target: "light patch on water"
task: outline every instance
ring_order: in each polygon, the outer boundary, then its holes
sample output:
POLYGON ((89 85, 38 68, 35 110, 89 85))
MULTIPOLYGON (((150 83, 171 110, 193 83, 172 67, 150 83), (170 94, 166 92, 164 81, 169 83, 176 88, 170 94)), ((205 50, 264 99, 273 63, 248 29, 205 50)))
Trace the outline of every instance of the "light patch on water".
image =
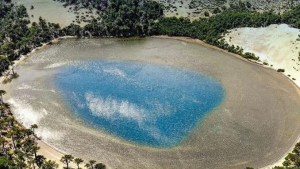
POLYGON ((122 118, 134 121, 138 124, 139 128, 145 131, 154 138, 163 142, 167 143, 172 141, 159 130, 155 125, 156 121, 159 117, 169 115, 171 112, 171 106, 164 106, 158 103, 155 103, 155 109, 151 113, 147 110, 132 103, 126 100, 119 101, 111 98, 104 98, 97 96, 90 92, 85 94, 86 103, 88 107, 94 116, 105 118, 111 120, 119 118, 122 118))
POLYGON ((145 119, 145 111, 134 104, 130 103, 126 100, 122 101, 118 101, 111 98, 103 98, 94 96, 92 93, 86 93, 85 97, 87 102, 87 105, 93 114, 93 115, 108 118, 118 118, 118 117, 130 119, 136 121, 140 123, 141 122, 145 119))
POLYGON ((116 76, 123 77, 123 78, 127 76, 125 72, 117 68, 113 67, 114 68, 103 69, 103 72, 108 73, 108 74, 116 76))
POLYGON ((12 98, 7 101, 12 105, 13 105, 14 114, 17 119, 22 122, 23 125, 28 128, 32 125, 35 124, 39 123, 39 122, 47 112, 44 108, 42 111, 35 110, 26 100, 16 99, 12 99, 12 98))

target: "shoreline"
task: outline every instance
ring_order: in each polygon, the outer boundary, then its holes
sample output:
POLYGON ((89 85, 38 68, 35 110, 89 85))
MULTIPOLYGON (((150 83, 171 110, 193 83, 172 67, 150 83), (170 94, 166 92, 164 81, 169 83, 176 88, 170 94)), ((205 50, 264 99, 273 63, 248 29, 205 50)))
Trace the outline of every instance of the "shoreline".
MULTIPOLYGON (((63 152, 50 145, 41 139, 40 140, 37 136, 37 144, 40 149, 38 150, 38 154, 45 156, 47 160, 51 160, 56 162, 60 166, 57 168, 61 169, 65 166, 64 165, 60 160, 60 159, 64 154, 63 152)), ((5 74, 10 72, 12 67, 18 66, 20 64, 37 51, 40 50, 41 50, 53 44, 59 43, 61 41, 67 39, 73 39, 77 37, 71 36, 62 36, 64 37, 59 37, 52 40, 50 42, 44 43, 40 46, 35 48, 25 55, 21 55, 18 60, 15 60, 13 64, 9 67, 10 68, 3 73, 5 74)), ((1 76, 0 77, 0 81, 2 84, 3 80, 8 76, 5 75, 1 76)), ((16 121, 25 128, 26 128, 20 121, 16 121)), ((75 165, 71 164, 70 166, 72 167, 76 167, 75 165)))
MULTIPOLYGON (((206 43, 198 39, 195 39, 187 37, 180 37, 160 36, 151 36, 154 38, 169 39, 178 40, 189 43, 193 43, 199 45, 216 50, 227 53, 248 63, 261 65, 263 67, 269 69, 274 69, 270 67, 265 66, 262 64, 246 59, 239 55, 232 53, 229 52, 225 50, 212 45, 206 43)), ((43 140, 39 140, 38 142, 38 146, 42 148, 40 149, 39 153, 40 153, 46 157, 47 157, 47 159, 53 160, 60 165, 59 169, 63 167, 62 163, 60 162, 60 158, 63 154, 64 153, 60 151, 56 149, 56 148, 49 145, 44 141, 43 140)), ((72 37, 66 36, 68 37, 60 37, 52 40, 51 42, 43 44, 42 46, 34 49, 29 53, 26 55, 20 57, 20 59, 14 62, 13 66, 17 66, 19 64, 31 55, 36 51, 45 48, 45 47, 50 45, 50 43, 57 43, 64 39, 75 38, 75 37, 70 36, 72 37)), ((266 169, 274 167, 280 163, 284 159, 286 155, 282 157, 274 163, 270 165, 261 168, 266 169)), ((299 86, 296 85, 292 80, 288 78, 297 89, 298 93, 300 94, 299 86)), ((299 142, 298 141, 296 141, 293 145, 292 150, 294 147, 295 143, 299 142)), ((291 152, 290 149, 287 153, 287 154, 291 152)), ((300 137, 297 138, 300 142, 300 137)), ((285 75, 280 73, 286 77, 285 75)), ((1 77, 2 78, 5 76, 1 77)))
MULTIPOLYGON (((269 66, 264 65, 264 64, 259 62, 246 59, 241 56, 237 54, 232 53, 220 48, 206 43, 198 39, 194 39, 189 37, 176 37, 166 36, 162 35, 164 36, 153 36, 154 38, 171 39, 177 40, 185 42, 192 43, 200 45, 226 53, 231 55, 237 58, 252 64, 256 64, 261 66, 267 69, 271 69, 275 71, 277 70, 269 66)), ((290 153, 291 153, 297 143, 300 142, 300 132, 298 137, 291 148, 282 156, 279 158, 273 161, 276 161, 264 167, 260 167, 260 169, 271 169, 277 166, 282 166, 282 164, 284 161, 286 156, 290 153)), ((299 86, 292 80, 286 75, 282 73, 279 73, 282 75, 290 82, 294 85, 293 86, 297 89, 299 96, 300 94, 300 86, 299 86)))
MULTIPOLYGON (((265 68, 274 70, 276 74, 276 69, 272 68, 274 67, 267 66, 260 62, 250 60, 246 59, 241 56, 237 54, 232 53, 220 48, 206 43, 198 39, 194 39, 189 37, 172 37, 163 35, 161 36, 153 36, 154 38, 171 39, 177 40, 185 42, 192 43, 200 45, 229 54, 237 58, 247 62, 253 64, 259 65, 265 68)), ((290 153, 291 153, 294 148, 295 144, 298 144, 296 143, 300 142, 300 132, 298 137, 291 148, 283 155, 277 159, 272 163, 263 167, 260 167, 260 169, 271 169, 277 166, 282 166, 282 164, 284 161, 286 156, 290 153)), ((278 72, 277 72, 284 76, 289 82, 293 84, 297 91, 300 96, 300 86, 299 86, 291 79, 286 75, 282 73, 278 72)))
MULTIPOLYGON (((8 70, 6 70, 6 71, 2 73, 4 74, 8 74, 11 70, 11 68, 16 66, 20 64, 20 63, 24 61, 33 54, 37 51, 45 48, 46 47, 52 45, 50 44, 55 44, 60 42, 61 40, 68 39, 72 39, 77 37, 74 36, 61 36, 63 37, 59 37, 54 39, 49 42, 41 44, 43 45, 42 46, 37 47, 31 50, 30 52, 25 55, 20 55, 20 57, 18 59, 13 61, 13 64, 9 66, 8 70)), ((0 77, 0 81, 2 84, 3 80, 7 77, 7 75, 3 75, 1 76, 0 77)))

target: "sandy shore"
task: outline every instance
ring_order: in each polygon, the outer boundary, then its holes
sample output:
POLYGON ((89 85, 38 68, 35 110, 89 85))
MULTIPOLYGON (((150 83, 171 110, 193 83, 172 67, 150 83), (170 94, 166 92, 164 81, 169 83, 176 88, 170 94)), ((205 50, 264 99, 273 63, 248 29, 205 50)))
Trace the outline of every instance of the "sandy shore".
MULTIPOLYGON (((95 149, 95 154, 104 153, 106 157, 101 156, 97 155, 98 158, 106 164, 114 164, 113 168, 117 167, 119 164, 119 168, 123 163, 125 165, 124 159, 123 157, 124 153, 118 151, 122 150, 131 151, 137 153, 138 156, 142 158, 142 159, 137 162, 138 161, 126 161, 128 162, 127 166, 130 166, 136 164, 137 166, 132 168, 137 168, 139 165, 141 168, 141 163, 144 159, 143 165, 147 168, 151 168, 151 160, 155 159, 157 151, 158 150, 148 150, 144 153, 145 150, 141 150, 138 148, 133 147, 126 144, 124 146, 122 142, 122 144, 118 141, 115 143, 114 139, 107 137, 111 139, 106 140, 106 136, 102 135, 101 134, 101 138, 104 139, 100 146, 98 145, 100 149, 98 153, 97 149, 99 148, 95 149), (108 146, 112 148, 109 148, 104 145, 110 145, 108 146), (132 147, 129 150, 128 147, 132 147), (119 159, 115 161, 113 159, 119 159)), ((183 44, 184 47, 185 43, 185 42, 192 43, 196 43, 201 49, 204 45, 205 48, 210 48, 204 50, 210 50, 221 51, 222 53, 218 54, 216 52, 212 52, 222 58, 224 64, 226 64, 227 60, 228 59, 231 63, 230 59, 231 60, 239 64, 240 60, 256 67, 257 64, 249 61, 240 57, 240 56, 236 55, 226 52, 223 50, 207 44, 203 43, 202 41, 189 38, 181 37, 167 37, 161 36, 155 38, 169 39, 173 39, 180 40, 183 44), (238 58, 240 59, 233 58, 235 59, 231 59, 229 56, 227 59, 227 56, 223 58, 222 54, 223 53, 224 54, 225 53, 238 58)), ((199 57, 192 57, 185 62, 186 61, 182 61, 181 60, 185 58, 176 58, 180 60, 181 61, 178 61, 172 60, 172 61, 167 57, 164 59, 159 59, 155 57, 154 58, 156 59, 152 59, 151 62, 156 63, 161 63, 171 65, 176 65, 178 64, 187 66, 193 69, 197 69, 208 71, 208 73, 221 77, 225 76, 223 74, 223 76, 217 72, 214 72, 218 69, 212 70, 207 69, 205 64, 201 66, 205 66, 203 67, 199 67, 198 64, 199 66, 198 60, 194 60, 194 62, 192 59, 196 59, 199 57)), ((55 161, 59 162, 60 156, 61 158, 62 153, 42 142, 40 142, 41 149, 40 153, 44 155, 48 158, 55 161)), ((58 148, 64 152, 70 152, 71 154, 76 153, 73 155, 77 155, 82 153, 77 153, 82 151, 83 158, 86 159, 90 159, 92 158, 83 154, 85 154, 83 150, 79 150, 74 149, 72 152, 68 151, 68 149, 64 149, 61 147, 58 148)), ((239 168, 239 166, 242 166, 246 164, 246 162, 243 163, 240 162, 230 165, 224 163, 224 166, 227 166, 231 168, 239 168)), ((231 113, 235 112, 229 108, 233 106, 234 105, 229 104, 225 104, 227 108, 219 112, 225 113, 227 117, 229 112, 227 111, 233 111, 231 113)), ((192 134, 192 139, 193 141, 207 139, 201 137, 201 133, 200 135, 196 134, 192 134)), ((185 148, 179 148, 178 153, 183 153, 182 155, 186 153, 181 152, 180 149, 182 149, 186 151, 190 151, 189 148, 187 150, 188 145, 194 145, 188 141, 184 145, 185 148)), ((203 125, 208 127, 213 124, 215 120, 211 120, 215 118, 216 117, 212 117, 207 120, 209 125, 203 125)), ((273 71, 270 71, 270 76, 277 75, 273 77, 275 77, 281 79, 280 75, 273 71)), ((283 82, 282 86, 294 86, 295 88, 295 85, 288 84, 291 82, 286 81, 288 82, 283 82)), ((168 150, 165 155, 169 156, 171 156, 167 158, 173 159, 177 159, 177 157, 171 157, 174 155, 169 154, 168 150)), ((70 142, 71 145, 65 145, 68 146, 72 146, 74 143, 79 144, 79 142, 81 142, 81 139, 77 138, 76 137, 77 141, 73 143, 70 142)), ((253 67, 252 66, 247 66, 246 71, 253 71, 253 67), (251 69, 247 68, 251 67, 251 69)), ((90 138, 90 140, 82 140, 84 142, 88 141, 97 140, 96 137, 94 138, 90 138)), ((204 57, 201 56, 200 60, 205 61, 206 63, 206 59, 211 59, 204 57)), ((192 155, 199 156, 193 152, 192 152, 184 156, 187 156, 192 155)), ((264 68, 260 69, 259 67, 259 71, 265 72, 269 72, 264 68)), ((275 156, 276 160, 281 158, 282 154, 275 156)), ((128 58, 126 59, 137 59, 137 56, 133 56, 128 58)), ((78 137, 80 137, 81 131, 82 130, 84 129, 77 130, 79 133, 78 132, 78 137)), ((221 67, 220 68, 221 70, 228 71, 227 68, 225 69, 221 67)), ((254 128, 250 130, 259 130, 259 125, 258 128, 254 128)), ((266 89, 261 90, 260 88, 257 88, 257 91, 262 90, 260 91, 264 91, 266 89)), ((51 145, 55 147, 57 147, 52 143, 55 143, 50 141, 51 145)), ((214 64, 218 63, 217 60, 213 60, 214 64)), ((160 165, 165 166, 166 164, 161 162, 160 165)), ((232 78, 233 77, 237 76, 237 74, 232 74, 232 78)), ((233 117, 229 116, 224 119, 229 119, 233 117)), ((196 145, 197 148, 203 147, 200 145, 196 145)), ((295 140, 290 140, 287 142, 295 142, 295 140)), ((218 113, 214 114, 219 118, 219 117, 218 113)), ((231 92, 230 89, 228 92, 229 96, 231 92)), ((249 116, 248 111, 244 112, 249 116)), ((288 150, 285 146, 282 149, 288 150)), ((208 151, 207 153, 211 152, 207 150, 202 151, 204 152, 208 151)), ((220 120, 225 117, 220 116, 220 120)), ((248 126, 248 128, 251 128, 255 126, 253 126, 248 126)), ((210 148, 209 144, 207 144, 207 148, 210 148)), ((277 137, 274 141, 274 145, 275 144, 277 137)), ((78 128, 75 126, 71 127, 73 128, 78 128)), ((126 50, 126 48, 125 47, 122 51, 126 50)), ((137 55, 142 53, 137 52, 137 55)), ((228 82, 224 81, 225 85, 228 82)), ((88 132, 88 133, 93 132, 88 130, 88 132)), ((242 84, 236 83, 240 86, 242 84)), ((39 53, 43 53, 41 50, 39 53)), ((252 99, 255 96, 251 96, 252 99)), ((241 116, 237 114, 236 114, 236 116, 241 116)), ((204 135, 208 134, 204 132, 204 135)), ((172 151, 170 152, 174 151, 176 150, 170 150, 172 151)), ((173 165, 169 164, 167 164, 171 166, 173 165)), ((23 80, 21 79, 16 79, 19 80, 23 80)), ((261 104, 259 103, 254 103, 257 104, 261 104)), ((277 143, 280 145, 280 142, 277 143)), ((84 48, 81 50, 85 50, 84 48)), ((83 52, 85 51, 81 51, 79 52, 83 52)), ((64 123, 66 122, 62 122, 60 123, 64 123)), ((167 46, 164 47, 168 48, 167 46)), ((84 132, 85 134, 87 131, 84 132)), ((115 58, 115 56, 112 57, 115 58)), ((23 77, 22 74, 21 77, 23 77)), ((260 80, 259 83, 261 83, 260 80)), ((239 103, 242 104, 241 107, 243 103, 239 103)), ((247 108, 247 106, 244 107, 247 108)), ((70 123, 69 120, 68 123, 70 123)), ((74 125, 73 122, 72 125, 74 125)), ((296 134, 299 135, 299 133, 296 134)), ((69 139, 72 140, 72 138, 69 139)), ((279 151, 282 152, 282 150, 279 151)), ((166 45, 168 44, 163 44, 166 45)))
MULTIPOLYGON (((260 58, 260 64, 266 63, 269 65, 263 65, 276 70, 279 69, 285 69, 284 75, 289 79, 295 83, 300 88, 300 30, 298 29, 292 28, 284 24, 280 25, 273 25, 263 28, 240 28, 231 30, 225 37, 226 42, 231 45, 239 46, 243 48, 245 52, 249 52, 253 53, 260 58)), ((263 168, 266 169, 270 169, 276 166, 280 166, 284 160, 285 157, 291 152, 294 146, 280 158, 274 160, 277 160, 273 163, 263 168)), ((298 138, 298 143, 300 140, 300 138, 298 138)))
MULTIPOLYGON (((17 66, 24 61, 29 57, 36 52, 36 51, 41 50, 50 45, 51 44, 59 43, 61 40, 68 39, 77 38, 73 36, 64 36, 62 37, 56 38, 47 43, 43 43, 41 46, 34 49, 27 54, 25 55, 21 55, 19 59, 14 61, 13 60, 13 65, 9 67, 9 71, 8 69, 4 74, 6 74, 10 72, 12 67, 16 67, 17 66)), ((6 76, 0 76, 0 82, 2 82, 6 76)))
MULTIPOLYGON (((159 36, 154 36, 158 38, 163 38, 179 40, 186 42, 193 43, 221 51, 222 52, 227 53, 233 56, 253 64, 259 64, 264 67, 274 69, 274 67, 263 65, 263 63, 261 62, 253 62, 249 60, 242 58, 240 55, 234 54, 222 49, 215 46, 210 45, 198 39, 194 39, 186 37, 179 37, 159 36)), ((276 159, 274 159, 274 163, 269 163, 271 164, 264 167, 261 168, 263 169, 271 169, 275 167, 276 166, 281 166, 284 161, 286 156, 290 153, 291 153, 294 147, 293 145, 285 154, 280 157, 276 159)), ((248 35, 240 35, 242 30, 236 30, 227 35, 227 36, 226 40, 229 37, 235 37, 231 39, 239 38, 244 39, 246 38, 243 36, 247 36, 251 37, 247 34, 248 35)), ((290 77, 285 74, 284 74, 287 78, 287 80, 291 81, 298 90, 299 96, 300 94, 300 77, 297 73, 293 73, 294 77, 299 77, 299 80, 297 82, 291 79, 291 77, 290 77)), ((291 45, 293 49, 294 48, 296 48, 294 46, 299 44, 286 44, 285 41, 280 40, 282 39, 277 39, 278 37, 274 38, 276 39, 272 39, 272 41, 277 41, 274 43, 280 43, 280 45, 284 47, 285 45, 289 46, 286 48, 290 48, 291 45)), ((295 51, 290 49, 289 53, 285 53, 287 54, 285 55, 292 56, 291 58, 295 57, 295 51)), ((286 36, 282 38, 287 38, 289 41, 293 42, 293 38, 292 40, 290 36, 286 36)), ((249 52, 253 52, 257 55, 262 54, 251 50, 245 50, 249 52)), ((300 134, 299 132, 299 137, 295 142, 295 144, 299 142, 300 142, 300 134)), ((292 65, 287 64, 282 67, 284 68, 289 67, 292 65)), ((275 48, 273 49, 267 49, 267 51, 273 50, 277 50, 275 48)), ((280 55, 272 56, 274 55, 272 55, 269 57, 275 57, 280 55)), ((258 37, 254 37, 254 39, 259 40, 261 39, 255 39, 258 37)), ((231 43, 234 44, 233 40, 231 40, 231 43)), ((274 27, 269 28, 274 30, 274 27)), ((270 33, 274 33, 271 30, 270 33)), ((252 43, 256 44, 258 43, 254 42, 252 43)), ((245 48, 249 48, 249 46, 246 46, 247 47, 245 48)), ((295 38, 295 36, 291 37, 295 38)), ((267 42, 265 43, 269 43, 271 42, 267 42)), ((251 40, 253 40, 252 37, 251 40)), ((242 46, 244 48, 245 46, 242 46)), ((255 31, 257 30, 252 30, 255 31)), ((237 44, 240 45, 242 44, 237 44)))
POLYGON ((250 52, 254 54, 259 57, 260 63, 265 63, 265 66, 275 69, 284 69, 285 71, 283 74, 293 81, 300 87, 300 29, 292 28, 285 24, 279 25, 272 25, 267 27, 257 28, 241 28, 230 30, 228 34, 224 38, 228 44, 242 47, 244 50, 244 52, 250 52))
MULTIPOLYGON (((59 164, 59 169, 62 169, 64 165, 60 160, 64 153, 60 152, 60 151, 55 149, 47 144, 41 140, 38 140, 37 142, 40 149, 38 153, 39 154, 45 156, 48 160, 52 160, 59 164)), ((70 36, 63 36, 65 37, 60 37, 52 40, 51 42, 47 43, 43 43, 42 46, 36 48, 32 50, 32 51, 25 55, 21 55, 21 57, 17 60, 15 60, 13 65, 11 66, 15 67, 22 63, 22 62, 26 61, 26 59, 38 51, 44 49, 50 45, 50 44, 54 44, 58 43, 62 40, 67 39, 71 39, 76 37, 70 36)), ((0 78, 0 82, 2 82, 4 80, 5 76, 1 76, 0 78)), ((76 166, 72 164, 71 166, 73 167, 77 167, 76 166)), ((11 67, 10 68, 6 73, 7 73, 10 71, 11 67)))

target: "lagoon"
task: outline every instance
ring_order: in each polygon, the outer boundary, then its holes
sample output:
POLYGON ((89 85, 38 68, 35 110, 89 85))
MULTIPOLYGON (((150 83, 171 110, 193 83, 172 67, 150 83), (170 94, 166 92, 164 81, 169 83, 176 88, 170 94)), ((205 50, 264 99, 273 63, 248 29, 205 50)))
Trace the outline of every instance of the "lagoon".
POLYGON ((128 62, 95 60, 78 64, 74 66, 68 66, 61 69, 55 78, 56 85, 60 90, 66 102, 76 114, 86 122, 100 128, 104 129, 108 132, 129 141, 144 145, 159 147, 170 147, 179 144, 197 124, 208 113, 221 103, 223 96, 223 90, 222 86, 216 79, 196 72, 172 68, 168 66, 161 66, 150 64, 145 64, 128 62))
POLYGON ((151 169, 156 168, 196 168, 221 169, 225 168, 238 169, 250 166, 257 168, 270 164, 276 159, 280 159, 294 144, 299 135, 300 125, 300 99, 299 90, 281 74, 241 59, 224 52, 209 47, 172 39, 150 38, 142 39, 67 39, 37 51, 14 69, 20 76, 11 83, 1 86, 7 92, 6 99, 12 105, 12 109, 16 119, 24 125, 28 127, 33 124, 38 124, 37 135, 46 143, 58 150, 88 160, 93 159, 106 164, 111 168, 151 169), (148 133, 154 133, 155 129, 160 130, 160 136, 164 135, 166 139, 155 139, 148 133), (176 121, 185 120, 189 123, 182 128, 175 125, 176 121), (207 107, 200 105, 202 100, 211 106, 207 107), (125 109, 130 110, 130 116, 126 113, 125 109), (169 114, 161 114, 156 112, 169 112, 169 114), (75 95, 80 99, 77 104, 75 95), (139 133, 138 137, 134 137, 134 133, 139 133), (210 102, 208 98, 214 98, 210 102), (163 111, 154 111, 159 109, 163 111))

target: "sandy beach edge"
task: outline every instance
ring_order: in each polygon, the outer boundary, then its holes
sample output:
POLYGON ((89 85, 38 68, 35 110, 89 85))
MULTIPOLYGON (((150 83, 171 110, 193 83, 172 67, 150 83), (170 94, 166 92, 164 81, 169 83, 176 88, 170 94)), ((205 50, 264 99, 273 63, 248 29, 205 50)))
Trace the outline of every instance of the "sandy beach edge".
MULTIPOLYGON (((266 66, 261 63, 254 61, 249 60, 244 58, 239 55, 232 53, 220 48, 206 43, 198 39, 194 39, 189 37, 178 37, 166 36, 163 35, 159 36, 151 36, 152 38, 169 39, 178 40, 183 42, 192 43, 223 52, 231 55, 232 56, 242 60, 250 64, 254 64, 262 66, 262 67, 276 71, 276 70, 270 67, 266 66)), ((59 168, 63 168, 64 164, 60 161, 60 159, 65 153, 49 145, 45 142, 42 140, 38 140, 38 146, 40 147, 39 154, 40 154, 46 157, 47 159, 52 160, 59 164, 59 168)), ((42 46, 32 50, 31 52, 26 55, 21 56, 20 59, 14 62, 13 66, 16 66, 29 57, 38 50, 40 50, 48 46, 52 43, 57 43, 64 39, 70 39, 75 38, 77 37, 69 36, 63 36, 65 37, 60 37, 52 40, 51 42, 43 44, 42 46)), ((284 160, 284 159, 293 149, 295 144, 300 141, 300 133, 298 138, 289 150, 283 155, 279 157, 272 162, 268 165, 264 167, 260 167, 263 169, 270 169, 276 166, 280 166, 284 160)), ((283 73, 282 76, 285 76, 293 85, 296 89, 300 96, 300 86, 298 86, 291 80, 286 76, 283 73)), ((0 80, 3 80, 4 77, 1 77, 0 80)))
MULTIPOLYGON (((65 153, 62 152, 54 147, 51 146, 42 140, 37 140, 37 143, 40 148, 38 152, 38 154, 45 156, 48 159, 46 160, 51 160, 57 162, 55 163, 59 164, 59 169, 62 169, 64 165, 60 160, 61 158, 65 153)), ((15 60, 8 70, 4 72, 4 74, 8 73, 11 71, 12 67, 14 67, 20 64, 24 61, 29 57, 35 53, 39 50, 41 50, 52 44, 56 44, 65 39, 73 39, 77 37, 71 36, 62 36, 64 37, 59 37, 52 40, 50 42, 44 43, 40 46, 35 48, 27 54, 25 55, 21 55, 18 60, 15 60)), ((2 76, 0 76, 0 82, 1 82, 7 77, 4 75, 2 76)), ((70 165, 72 166, 70 167, 78 167, 76 166, 70 165)), ((21 125, 23 124, 19 122, 21 125)))

